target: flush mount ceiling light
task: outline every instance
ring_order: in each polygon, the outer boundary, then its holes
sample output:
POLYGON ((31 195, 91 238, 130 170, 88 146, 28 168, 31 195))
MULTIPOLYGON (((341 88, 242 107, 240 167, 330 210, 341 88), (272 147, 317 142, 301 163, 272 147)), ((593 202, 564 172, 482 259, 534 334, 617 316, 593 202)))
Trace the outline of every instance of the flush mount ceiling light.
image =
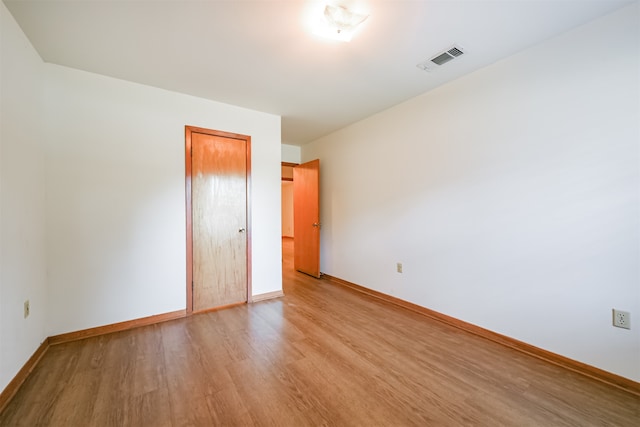
POLYGON ((324 19, 319 24, 314 32, 323 37, 343 41, 350 41, 354 33, 357 29, 368 17, 369 15, 353 12, 343 6, 330 5, 326 5, 324 9, 324 19))

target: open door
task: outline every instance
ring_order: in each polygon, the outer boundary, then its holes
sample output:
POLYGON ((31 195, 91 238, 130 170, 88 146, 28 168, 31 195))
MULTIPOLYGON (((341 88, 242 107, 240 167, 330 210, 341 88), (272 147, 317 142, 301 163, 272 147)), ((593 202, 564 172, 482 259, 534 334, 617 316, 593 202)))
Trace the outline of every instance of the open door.
POLYGON ((320 274, 320 229, 319 206, 319 161, 318 159, 293 167, 294 202, 294 268, 298 271, 319 278, 320 274))

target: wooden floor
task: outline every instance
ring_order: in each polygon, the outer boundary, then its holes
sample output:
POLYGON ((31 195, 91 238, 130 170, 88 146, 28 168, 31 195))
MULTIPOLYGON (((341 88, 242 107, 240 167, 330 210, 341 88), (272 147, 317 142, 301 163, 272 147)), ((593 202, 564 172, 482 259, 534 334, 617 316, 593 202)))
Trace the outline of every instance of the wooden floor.
POLYGON ((397 307, 391 306, 350 290, 293 272, 290 260, 291 242, 285 239, 284 276, 285 298, 227 309, 124 332, 51 347, 22 388, 0 416, 1 426, 235 426, 254 425, 277 426, 503 426, 640 426, 640 398, 397 307))

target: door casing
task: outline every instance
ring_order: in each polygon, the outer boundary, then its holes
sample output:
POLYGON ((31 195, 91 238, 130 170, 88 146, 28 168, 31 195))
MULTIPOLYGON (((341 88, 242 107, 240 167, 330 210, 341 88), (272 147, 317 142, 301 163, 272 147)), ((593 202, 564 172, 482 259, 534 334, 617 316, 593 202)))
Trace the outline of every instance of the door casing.
POLYGON ((193 314, 193 233, 192 210, 192 133, 200 133, 225 138, 235 139, 245 141, 246 145, 246 205, 247 209, 246 214, 246 262, 247 294, 247 302, 251 302, 252 289, 251 266, 251 222, 251 136, 215 130, 186 125, 185 128, 185 190, 186 212, 186 294, 187 298, 186 305, 186 311, 187 315, 193 314))

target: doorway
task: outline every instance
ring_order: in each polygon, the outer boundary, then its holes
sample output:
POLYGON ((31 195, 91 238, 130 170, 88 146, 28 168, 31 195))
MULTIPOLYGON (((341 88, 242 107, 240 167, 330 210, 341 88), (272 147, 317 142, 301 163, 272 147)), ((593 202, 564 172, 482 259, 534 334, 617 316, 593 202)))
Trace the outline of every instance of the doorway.
POLYGON ((249 136, 201 128, 185 126, 186 207, 187 231, 187 313, 195 313, 247 302, 250 291, 250 228, 249 189, 251 140, 249 136))
POLYGON ((282 236, 283 239, 294 239, 293 204, 293 168, 299 163, 281 162, 281 214, 282 236))

